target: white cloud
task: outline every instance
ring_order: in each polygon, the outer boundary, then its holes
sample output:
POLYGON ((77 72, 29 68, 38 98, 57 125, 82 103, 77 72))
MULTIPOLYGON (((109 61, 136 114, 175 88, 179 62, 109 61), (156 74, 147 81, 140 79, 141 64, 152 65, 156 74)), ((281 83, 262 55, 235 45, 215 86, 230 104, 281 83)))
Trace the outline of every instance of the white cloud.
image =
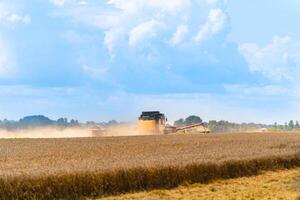
POLYGON ((173 35, 170 41, 170 44, 173 46, 175 46, 182 42, 184 38, 189 31, 188 27, 185 25, 179 25, 177 28, 176 32, 173 35))
POLYGON ((81 6, 72 6, 73 4, 64 3, 64 10, 61 10, 55 14, 61 16, 69 16, 77 20, 78 22, 87 24, 101 29, 104 33, 103 44, 112 55, 114 50, 119 45, 123 45, 125 44, 132 47, 138 43, 140 44, 149 40, 167 30, 174 30, 178 26, 191 17, 185 15, 190 15, 193 8, 192 4, 198 5, 197 3, 193 3, 189 0, 164 0, 166 1, 156 0, 147 1, 135 0, 128 1, 120 0, 110 0, 91 6, 79 7, 81 6), (160 28, 162 25, 166 25, 167 29, 160 28))
POLYGON ((12 74, 12 59, 10 55, 8 47, 0 38, 0 78, 5 78, 12 74))
POLYGON ((27 25, 31 23, 31 17, 28 15, 23 15, 16 13, 14 9, 13 10, 11 5, 10 7, 9 5, 2 2, 0 2, 0 23, 9 23, 16 24, 21 23, 27 25))
POLYGON ((207 3, 212 5, 217 4, 226 5, 228 2, 228 0, 207 0, 207 3))
POLYGON ((6 16, 4 16, 4 20, 5 19, 10 22, 15 23, 19 23, 30 24, 31 22, 31 17, 27 15, 23 16, 20 16, 16 14, 9 14, 6 16))
POLYGON ((2 12, 4 13, 0 13, 0 22, 12 23, 16 24, 17 23, 22 23, 26 25, 30 24, 31 22, 31 17, 28 15, 26 15, 22 16, 17 14, 6 12, 2 12))
POLYGON ((125 35, 128 35, 128 45, 132 47, 139 43, 146 42, 150 39, 156 36, 163 29, 159 29, 165 24, 165 22, 169 19, 175 18, 176 21, 177 16, 190 6, 190 0, 170 0, 162 1, 158 0, 146 1, 134 0, 130 1, 116 0, 111 0, 107 3, 115 8, 120 9, 120 12, 113 12, 104 16, 104 17, 109 24, 105 24, 104 29, 108 29, 105 34, 105 38, 104 42, 108 48, 111 53, 114 45, 112 41, 121 40, 126 40, 126 37, 122 37, 125 35))
POLYGON ((77 5, 83 5, 81 6, 86 5, 90 4, 86 1, 79 1, 78 0, 77 5))
POLYGON ((280 85, 260 85, 256 86, 250 85, 243 85, 231 84, 228 84, 224 85, 225 90, 231 93, 250 96, 268 96, 281 95, 298 96, 298 95, 295 91, 291 90, 290 89, 280 85))
POLYGON ((220 9, 212 9, 209 13, 208 18, 205 24, 202 26, 197 34, 194 39, 197 43, 200 43, 213 35, 214 35, 221 31, 224 27, 227 21, 227 15, 220 9))
POLYGON ((88 1, 82 0, 50 0, 50 4, 51 3, 56 6, 60 7, 64 7, 65 5, 69 4, 77 6, 85 6, 89 4, 88 1))
POLYGON ((108 67, 107 69, 107 67, 97 68, 86 65, 85 64, 82 68, 85 73, 86 73, 93 78, 101 78, 107 74, 108 67))
POLYGON ((105 47, 109 50, 110 54, 113 54, 113 50, 115 46, 118 39, 118 33, 121 33, 114 30, 108 30, 110 31, 106 31, 105 34, 104 39, 104 43, 105 47))
POLYGON ((57 6, 63 6, 66 2, 66 0, 50 0, 50 2, 57 6))
POLYGON ((215 4, 220 0, 207 0, 207 3, 210 4, 215 4))
POLYGON ((270 44, 268 44, 264 47, 260 47, 254 43, 249 43, 241 44, 239 48, 249 65, 251 72, 259 72, 271 79, 277 81, 288 80, 293 82, 297 81, 300 74, 300 51, 299 53, 300 46, 300 42, 294 41, 289 37, 280 37, 274 36, 270 44))
POLYGON ((103 45, 107 50, 111 56, 116 56, 121 50, 125 51, 138 45, 148 44, 148 51, 155 50, 155 44, 158 43, 168 44, 172 47, 178 46, 184 41, 188 44, 195 45, 195 40, 199 43, 222 31, 227 21, 227 16, 222 10, 225 1, 221 0, 216 1, 214 5, 206 0, 199 0, 195 1, 189 0, 153 0, 149 1, 143 0, 132 0, 128 1, 120 0, 108 0, 84 6, 80 6, 74 5, 77 0, 65 0, 63 8, 57 9, 54 13, 55 16, 68 17, 76 21, 99 29, 103 31, 103 45), (197 24, 202 26, 200 30, 194 28, 197 24), (208 17, 204 15, 209 12, 208 17))
POLYGON ((132 29, 129 34, 129 44, 130 46, 134 46, 138 44, 141 41, 150 38, 155 37, 157 33, 157 29, 159 28, 160 24, 160 23, 154 20, 150 20, 137 25, 136 27, 132 28, 132 29))
POLYGON ((121 0, 109 0, 107 4, 113 5, 113 6, 122 10, 127 13, 141 13, 143 12, 139 9, 148 9, 152 10, 161 11, 161 14, 172 14, 174 15, 181 11, 184 8, 190 4, 190 0, 163 0, 165 1, 157 0, 146 1, 136 0, 127 1, 121 0))

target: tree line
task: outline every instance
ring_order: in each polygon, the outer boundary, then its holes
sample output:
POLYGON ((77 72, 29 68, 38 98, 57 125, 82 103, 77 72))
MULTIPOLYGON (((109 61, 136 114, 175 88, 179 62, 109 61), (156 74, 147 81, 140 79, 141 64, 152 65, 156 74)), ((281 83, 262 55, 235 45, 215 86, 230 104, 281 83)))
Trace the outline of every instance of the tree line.
POLYGON ((184 119, 182 118, 174 122, 174 126, 181 127, 200 123, 207 127, 213 132, 239 132, 255 130, 265 128, 271 131, 300 131, 300 125, 299 121, 290 120, 290 121, 283 124, 283 125, 276 122, 272 125, 253 123, 235 123, 223 120, 211 120, 207 122, 204 122, 201 118, 201 117, 194 115, 192 115, 184 119))
POLYGON ((66 118, 60 118, 56 120, 52 120, 49 118, 42 115, 36 115, 32 116, 27 116, 17 121, 4 119, 5 120, 0 120, 0 128, 3 129, 11 130, 18 129, 32 128, 39 127, 51 126, 64 127, 72 127, 79 126, 80 124, 78 120, 71 119, 70 121, 66 118))
POLYGON ((286 122, 282 125, 281 125, 276 122, 274 124, 272 127, 273 130, 286 131, 300 131, 300 126, 299 121, 295 120, 296 121, 292 120, 288 121, 290 122, 286 122))
MULTIPOLYGON (((211 120, 205 123, 200 116, 192 115, 186 118, 182 118, 174 122, 174 126, 180 127, 185 126, 196 124, 202 124, 207 127, 213 132, 238 132, 249 131, 264 128, 266 128, 271 131, 300 131, 300 125, 299 121, 295 120, 291 120, 283 124, 279 124, 276 122, 271 125, 252 123, 235 123, 223 120, 211 120)), ((92 126, 99 126, 106 127, 118 125, 123 123, 113 120, 106 122, 99 122, 89 121, 84 123, 80 123, 79 121, 74 119, 60 118, 56 120, 51 119, 42 115, 35 115, 31 116, 27 116, 17 121, 9 120, 5 119, 0 121, 0 129, 13 130, 18 129, 22 129, 40 127, 44 127, 51 126, 61 128, 73 127, 92 126)))
POLYGON ((44 127, 55 127, 59 128, 78 127, 88 127, 99 126, 106 127, 113 126, 124 123, 122 123, 115 120, 111 120, 107 122, 100 122, 88 121, 84 123, 81 123, 77 120, 73 119, 69 120, 68 118, 60 118, 56 120, 53 120, 45 116, 41 115, 35 115, 31 116, 27 116, 20 119, 16 121, 12 120, 8 120, 6 119, 0 120, 0 129, 10 130, 23 129, 31 128, 44 127))

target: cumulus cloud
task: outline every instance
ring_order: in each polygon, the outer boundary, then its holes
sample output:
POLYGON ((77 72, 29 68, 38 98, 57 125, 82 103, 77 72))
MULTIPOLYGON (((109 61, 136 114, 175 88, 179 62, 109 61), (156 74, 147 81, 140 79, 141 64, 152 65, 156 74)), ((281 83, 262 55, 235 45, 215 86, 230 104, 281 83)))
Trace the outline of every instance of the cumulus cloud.
POLYGON ((82 0, 50 0, 50 4, 51 3, 56 6, 59 7, 63 7, 68 4, 74 5, 77 6, 85 6, 89 4, 88 1, 82 0))
POLYGON ((50 2, 57 6, 63 6, 66 2, 66 0, 50 0, 50 2))
POLYGON ((272 80, 279 81, 287 80, 290 81, 296 81, 300 73, 300 55, 299 50, 300 46, 300 42, 295 41, 291 38, 286 36, 282 37, 275 36, 269 44, 268 43, 265 47, 261 47, 254 43, 246 43, 239 46, 240 51, 247 61, 252 72, 257 72, 261 73, 272 80))
MULTIPOLYGON (((225 3, 219 3, 220 1, 213 1, 201 0, 197 1, 187 0, 164 0, 166 1, 156 0, 147 1, 135 0, 128 1, 120 0, 110 0, 91 6, 84 6, 84 7, 68 5, 65 10, 57 15, 71 17, 82 23, 99 28, 104 32, 103 44, 111 54, 119 47, 132 47, 146 43, 155 38, 160 42, 167 43, 171 46, 179 45, 184 40, 191 42, 195 40, 200 43, 200 42, 210 38, 218 33, 222 31, 227 21, 227 16, 221 9, 225 3), (194 26, 202 24, 201 29, 195 31, 194 26), (203 20, 208 10, 209 14, 206 22, 203 20), (188 38, 187 35, 196 36, 188 38), (206 3, 207 7, 203 7, 206 3)), ((59 0, 58 5, 67 5, 59 0)))
POLYGON ((151 38, 156 36, 157 30, 160 25, 160 23, 154 20, 149 20, 151 21, 144 22, 138 25, 131 30, 129 34, 129 44, 130 46, 134 46, 140 42, 141 41, 147 38, 151 38))
POLYGON ((143 8, 147 8, 151 10, 161 11, 162 13, 160 14, 173 14, 173 15, 177 14, 184 8, 188 5, 190 4, 190 0, 167 0, 163 1, 159 0, 146 1, 134 0, 129 1, 119 0, 108 0, 108 4, 112 5, 117 8, 122 9, 124 12, 129 13, 137 13, 135 12, 141 13, 140 9, 143 8))
POLYGON ((31 17, 28 15, 24 15, 14 12, 16 11, 9 6, 10 5, 3 3, 5 2, 0 2, 0 23, 10 23, 17 24, 19 23, 27 25, 31 23, 31 17))
POLYGON ((111 30, 112 31, 106 31, 105 34, 104 40, 104 44, 111 54, 112 54, 113 50, 114 47, 117 39, 117 33, 115 33, 115 32, 111 30))
POLYGON ((31 23, 31 17, 29 15, 25 15, 23 16, 13 13, 6 12, 2 12, 1 14, 0 12, 0 22, 15 23, 21 23, 27 25, 31 23))
POLYGON ((11 68, 12 63, 10 55, 8 50, 8 46, 7 46, 0 37, 0 79, 1 77, 3 78, 7 76, 11 73, 12 68, 11 68))
POLYGON ((205 24, 202 26, 197 34, 194 39, 197 43, 200 43, 213 35, 214 35, 221 31, 224 27, 226 23, 227 19, 227 15, 220 9, 212 9, 209 13, 208 18, 205 24))
POLYGON ((149 40, 153 38, 162 31, 162 27, 166 25, 167 20, 172 19, 177 21, 180 13, 183 14, 183 11, 189 8, 191 2, 188 0, 158 1, 160 0, 144 1, 135 0, 129 1, 115 0, 111 0, 107 2, 111 7, 116 8, 120 10, 119 12, 113 12, 102 17, 108 20, 104 20, 110 23, 105 24, 101 23, 102 28, 106 29, 104 41, 105 45, 111 53, 113 51, 113 47, 115 47, 116 41, 125 40, 127 38, 122 36, 128 35, 128 39, 127 44, 131 47, 135 46, 136 44, 140 44, 149 40))
POLYGON ((177 28, 176 32, 173 35, 170 41, 170 44, 173 46, 175 46, 181 43, 185 37, 186 35, 189 31, 188 27, 185 25, 179 25, 177 28))
POLYGON ((207 0, 207 3, 210 4, 218 4, 218 3, 222 5, 226 5, 228 1, 229 0, 207 0))

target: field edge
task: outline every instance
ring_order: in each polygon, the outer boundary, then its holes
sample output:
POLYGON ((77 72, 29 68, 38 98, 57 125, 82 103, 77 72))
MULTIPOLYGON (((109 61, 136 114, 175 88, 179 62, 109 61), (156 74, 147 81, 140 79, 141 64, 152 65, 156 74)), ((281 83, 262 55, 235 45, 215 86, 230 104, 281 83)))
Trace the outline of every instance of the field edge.
POLYGON ((69 199, 94 198, 121 194, 129 192, 133 192, 156 189, 168 189, 173 188, 185 183, 191 184, 196 183, 206 183, 218 179, 228 179, 256 175, 262 171, 280 169, 288 169, 300 166, 300 153, 292 155, 280 156, 275 156, 256 159, 228 161, 220 164, 209 163, 205 164, 201 163, 195 163, 184 166, 166 166, 162 167, 121 169, 103 173, 99 172, 91 172, 73 173, 61 175, 52 175, 36 177, 34 178, 25 176, 5 178, 0 179, 0 199, 69 199))

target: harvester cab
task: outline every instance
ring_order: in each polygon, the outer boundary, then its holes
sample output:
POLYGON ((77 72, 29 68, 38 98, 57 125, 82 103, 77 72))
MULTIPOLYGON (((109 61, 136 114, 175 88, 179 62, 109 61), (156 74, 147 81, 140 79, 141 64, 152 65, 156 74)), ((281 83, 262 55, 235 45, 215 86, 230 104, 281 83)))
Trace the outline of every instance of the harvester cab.
POLYGON ((165 127, 167 119, 166 119, 165 115, 161 113, 158 111, 145 111, 147 112, 142 112, 142 113, 139 118, 138 127, 139 125, 139 131, 143 133, 152 134, 163 134, 164 132, 165 127))

